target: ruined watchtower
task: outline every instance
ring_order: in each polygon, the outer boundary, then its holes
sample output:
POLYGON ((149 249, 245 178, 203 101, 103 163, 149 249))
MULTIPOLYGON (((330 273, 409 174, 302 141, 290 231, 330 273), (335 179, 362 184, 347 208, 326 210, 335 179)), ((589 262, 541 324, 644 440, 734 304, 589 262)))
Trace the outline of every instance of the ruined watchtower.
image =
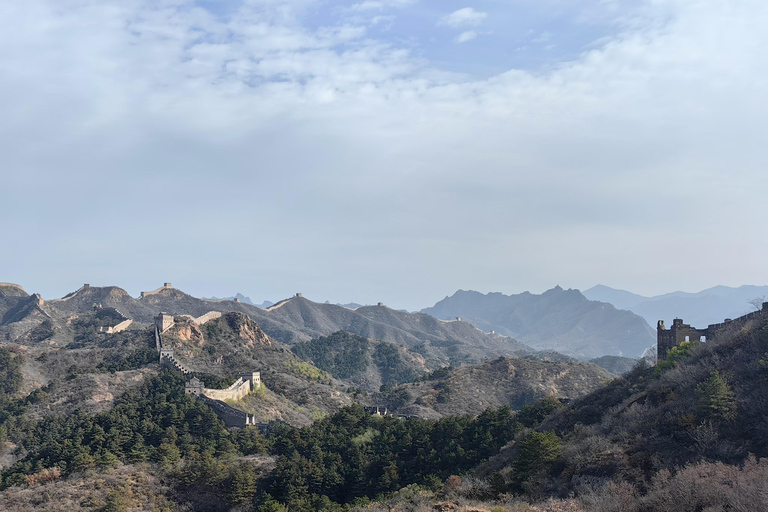
POLYGON ((688 324, 684 324, 683 320, 678 318, 674 319, 670 329, 666 329, 663 319, 657 322, 657 357, 659 361, 665 359, 669 350, 685 341, 706 341, 716 337, 719 333, 727 328, 735 326, 743 327, 752 319, 768 314, 768 302, 763 302, 761 310, 755 311, 742 316, 736 319, 726 319, 721 323, 708 325, 706 329, 697 329, 688 324))
POLYGON ((657 324, 657 356, 659 360, 665 359, 668 351, 674 347, 685 341, 705 341, 710 334, 709 329, 696 329, 687 324, 684 324, 682 319, 674 319, 671 329, 667 330, 663 320, 659 320, 657 324))

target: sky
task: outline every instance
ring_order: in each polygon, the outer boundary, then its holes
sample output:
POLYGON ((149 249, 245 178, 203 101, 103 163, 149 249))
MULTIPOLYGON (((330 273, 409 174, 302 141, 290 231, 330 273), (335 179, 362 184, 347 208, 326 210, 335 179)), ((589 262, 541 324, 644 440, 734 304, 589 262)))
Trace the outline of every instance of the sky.
POLYGON ((84 284, 121 286, 135 296, 167 281, 195 296, 246 294, 256 301, 279 300, 298 292, 315 301, 377 303, 415 310, 429 306, 458 289, 539 293, 556 285, 583 290, 599 283, 647 295, 715 286, 768 283, 767 177, 768 3, 763 0, 453 0, 204 0, 7 0, 0 3, 0 277, 49 298, 60 297, 84 284))

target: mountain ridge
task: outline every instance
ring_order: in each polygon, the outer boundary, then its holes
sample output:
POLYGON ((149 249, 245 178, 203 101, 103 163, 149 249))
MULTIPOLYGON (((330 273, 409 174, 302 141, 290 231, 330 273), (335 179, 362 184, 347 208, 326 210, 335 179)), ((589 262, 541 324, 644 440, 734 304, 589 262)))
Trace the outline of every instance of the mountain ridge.
POLYGON ((483 329, 495 331, 518 339, 539 350, 551 349, 584 359, 588 359, 608 355, 639 357, 646 348, 655 343, 655 331, 640 317, 630 312, 619 310, 609 304, 590 300, 574 289, 565 290, 557 286, 538 295, 527 292, 510 296, 499 292, 484 294, 470 290, 460 290, 429 308, 424 308, 422 312, 441 318, 461 317, 483 329))

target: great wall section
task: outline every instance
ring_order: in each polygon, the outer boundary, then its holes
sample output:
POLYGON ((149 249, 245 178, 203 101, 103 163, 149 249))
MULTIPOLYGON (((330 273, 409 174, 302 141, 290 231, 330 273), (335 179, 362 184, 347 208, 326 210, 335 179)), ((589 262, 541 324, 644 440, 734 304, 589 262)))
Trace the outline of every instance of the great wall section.
POLYGON ((663 319, 657 322, 657 359, 660 361, 666 358, 668 351, 684 342, 691 341, 704 341, 711 340, 715 338, 726 329, 739 328, 743 327, 751 320, 768 314, 768 302, 763 302, 761 310, 752 312, 735 319, 725 319, 723 323, 711 324, 704 329, 698 329, 684 323, 683 320, 678 318, 674 319, 670 329, 666 329, 663 319))
MULTIPOLYGON (((226 389, 217 389, 205 388, 200 380, 194 376, 185 386, 185 394, 194 395, 209 406, 220 419, 229 427, 243 428, 247 426, 255 426, 263 430, 268 426, 261 423, 257 423, 254 415, 231 406, 225 400, 238 401, 248 394, 255 391, 261 387, 260 371, 240 374, 238 380, 226 389)), ((156 348, 159 354, 159 363, 162 368, 173 368, 186 375, 193 373, 176 359, 173 348, 162 346, 162 335, 176 324, 174 316, 165 313, 161 313, 154 318, 154 329, 156 348)), ((221 312, 211 311, 197 318, 186 315, 178 315, 191 319, 200 325, 222 316, 221 312)))

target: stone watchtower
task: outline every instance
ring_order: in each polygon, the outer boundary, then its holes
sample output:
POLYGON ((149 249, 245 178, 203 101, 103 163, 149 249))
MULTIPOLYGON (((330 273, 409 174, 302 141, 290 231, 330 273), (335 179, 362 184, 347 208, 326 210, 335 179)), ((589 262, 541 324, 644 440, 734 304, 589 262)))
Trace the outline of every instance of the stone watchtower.
POLYGON ((710 336, 710 329, 697 329, 683 323, 683 319, 673 319, 672 329, 667 330, 663 320, 658 321, 657 326, 657 354, 658 360, 665 359, 669 350, 685 341, 699 341, 710 336))
POLYGON ((174 325, 174 316, 166 313, 161 313, 154 318, 155 325, 160 333, 162 334, 174 325))
POLYGON ((198 378, 194 377, 185 384, 185 394, 190 394, 198 396, 202 396, 204 387, 201 381, 198 378))
POLYGON ((260 372, 250 372, 248 373, 244 373, 238 374, 244 382, 250 382, 250 392, 254 391, 261 387, 260 372))

